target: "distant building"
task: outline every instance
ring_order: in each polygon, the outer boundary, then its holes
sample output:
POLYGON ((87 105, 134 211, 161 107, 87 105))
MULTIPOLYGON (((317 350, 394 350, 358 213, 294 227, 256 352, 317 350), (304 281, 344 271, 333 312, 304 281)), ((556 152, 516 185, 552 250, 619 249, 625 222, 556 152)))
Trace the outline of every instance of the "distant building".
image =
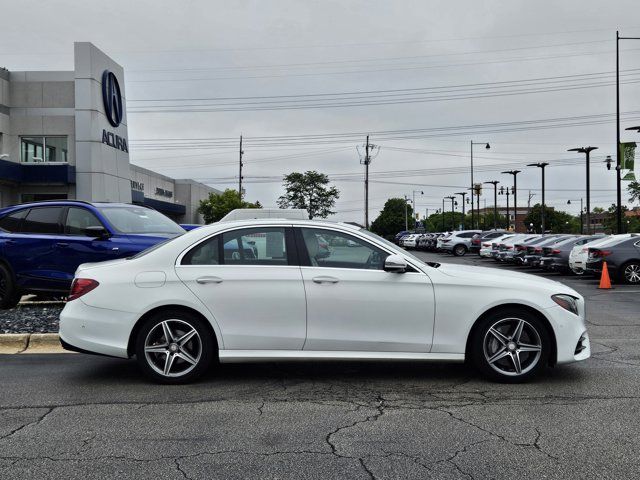
MULTIPOLYGON (((527 207, 517 207, 517 214, 515 213, 513 208, 509 208, 508 215, 509 213, 509 227, 515 231, 522 233, 526 232, 524 221, 531 210, 527 207)), ((479 209, 479 213, 482 217, 487 214, 493 215, 495 207, 492 206, 479 209)), ((507 210, 506 206, 498 206, 498 216, 507 217, 507 210)), ((494 225, 487 225, 486 228, 492 228, 494 225)), ((499 228, 505 228, 505 225, 498 225, 499 228)), ((546 207, 551 209, 551 207, 546 207)))

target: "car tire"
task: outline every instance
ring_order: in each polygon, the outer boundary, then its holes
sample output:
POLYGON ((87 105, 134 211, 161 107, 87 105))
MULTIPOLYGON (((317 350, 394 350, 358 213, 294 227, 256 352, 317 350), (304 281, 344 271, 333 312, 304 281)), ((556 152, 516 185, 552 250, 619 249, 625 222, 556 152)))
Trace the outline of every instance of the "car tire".
POLYGON ((475 367, 485 376, 495 381, 506 383, 519 383, 529 380, 546 368, 551 350, 551 341, 548 330, 542 321, 534 313, 514 308, 499 309, 482 319, 473 332, 469 347, 470 359, 475 367))
POLYGON ((193 381, 203 375, 209 368, 215 356, 217 345, 208 327, 203 320, 194 314, 179 310, 166 310, 155 314, 146 320, 139 330, 136 338, 135 349, 137 362, 143 373, 158 383, 173 384, 180 384, 193 381))
POLYGON ((18 303, 20 299, 20 295, 17 289, 14 277, 10 269, 0 262, 0 309, 9 309, 15 307, 18 303))
POLYGON ((456 245, 453 249, 452 252, 454 255, 455 256, 464 256, 467 252, 467 248, 465 245, 459 244, 460 245, 456 245))
POLYGON ((620 282, 623 283, 636 285, 640 284, 640 262, 636 261, 630 261, 623 265, 620 271, 619 278, 620 276, 620 282))

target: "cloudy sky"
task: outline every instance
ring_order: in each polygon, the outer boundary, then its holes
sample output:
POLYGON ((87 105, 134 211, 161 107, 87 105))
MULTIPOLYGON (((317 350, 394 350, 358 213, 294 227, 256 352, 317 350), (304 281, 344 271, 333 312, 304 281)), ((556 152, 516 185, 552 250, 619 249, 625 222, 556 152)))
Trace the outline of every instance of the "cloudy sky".
MULTIPOLYGON (((604 167, 604 158, 615 153, 615 31, 640 38, 640 7, 637 0, 441 1, 175 1, 153 0, 67 1, 0 0, 3 23, 0 46, 0 65, 13 70, 73 70, 73 41, 91 41, 125 67, 131 162, 177 178, 193 178, 219 188, 237 187, 238 137, 244 135, 246 199, 273 207, 282 191, 281 176, 289 172, 313 169, 329 174, 341 192, 336 219, 363 221, 363 172, 357 149, 368 133, 379 149, 371 165, 370 203, 372 220, 388 197, 417 194, 418 211, 434 213, 444 197, 469 187, 469 141, 491 143, 491 150, 475 147, 476 181, 499 180, 511 186, 511 177, 499 172, 518 167, 519 204, 540 202, 540 171, 525 164, 547 161, 547 203, 577 214, 585 190, 585 159, 566 149, 579 146, 599 146, 592 159, 592 206, 607 206, 615 201, 615 174, 604 167)), ((640 41, 621 42, 621 105, 623 128, 640 124, 640 41)), ((624 131, 622 140, 640 140, 640 135, 624 131)), ((492 195, 483 196, 491 206, 492 195)))

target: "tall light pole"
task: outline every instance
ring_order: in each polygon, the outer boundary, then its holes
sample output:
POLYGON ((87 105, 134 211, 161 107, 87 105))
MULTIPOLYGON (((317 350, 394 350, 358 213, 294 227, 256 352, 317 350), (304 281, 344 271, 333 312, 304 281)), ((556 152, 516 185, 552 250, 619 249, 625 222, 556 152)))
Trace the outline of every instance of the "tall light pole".
POLYGON ((369 135, 367 135, 365 145, 363 145, 364 149, 364 157, 360 152, 359 148, 357 146, 356 148, 360 157, 360 163, 365 165, 365 178, 364 182, 365 198, 364 212, 365 228, 368 229, 369 227, 369 168, 372 158, 376 157, 371 155, 374 150, 379 151, 379 146, 374 145, 369 143, 369 135))
MULTIPOLYGON (((473 192, 474 186, 474 182, 473 161, 473 145, 485 145, 485 149, 490 149, 490 144, 485 142, 474 142, 472 139, 470 142, 470 162, 471 170, 470 168, 471 176, 471 189, 473 192)), ((475 227, 475 221, 473 205, 473 194, 472 196, 472 209, 471 213, 472 215, 471 224, 472 222, 471 228, 474 229, 475 227)), ((479 208, 480 210, 479 201, 479 194, 478 197, 478 216, 479 214, 479 208)))
MULTIPOLYGON (((584 235, 583 215, 583 198, 580 198, 580 233, 584 235)), ((571 199, 567 200, 567 205, 571 205, 571 199)), ((574 199, 575 202, 578 199, 574 199)))
POLYGON ((452 222, 451 220, 452 227, 451 231, 454 231, 455 229, 454 209, 454 206, 455 196, 447 196, 446 199, 450 199, 451 200, 451 204, 452 210, 451 209, 452 215, 452 222))
POLYGON ((417 219, 415 217, 416 209, 415 198, 415 194, 418 193, 422 195, 425 193, 423 191, 413 190, 412 195, 412 202, 414 221, 414 226, 417 219))
POLYGON ((511 174, 513 177, 513 188, 512 192, 514 197, 513 201, 514 211, 514 229, 517 234, 517 212, 518 214, 517 207, 517 174, 521 172, 520 170, 511 170, 509 171, 504 171, 500 173, 505 174, 511 174))
POLYGON ((509 187, 501 187, 500 191, 500 195, 505 195, 506 193, 506 229, 509 230, 510 224, 510 209, 509 198, 510 192, 509 187))
POLYGON ((540 162, 538 163, 527 164, 527 166, 531 166, 536 167, 541 169, 542 173, 542 198, 541 219, 541 227, 542 231, 541 234, 544 235, 545 231, 545 167, 549 165, 547 162, 540 162))
POLYGON ((444 234, 445 230, 445 198, 443 198, 442 209, 442 231, 444 234))
POLYGON ((483 182, 486 184, 492 184, 494 187, 494 230, 497 230, 497 211, 498 213, 497 206, 497 184, 501 182, 495 180, 491 181, 483 182))
POLYGON ((620 130, 620 87, 619 50, 619 44, 620 40, 640 40, 640 37, 622 37, 619 35, 619 31, 616 31, 616 177, 617 197, 616 220, 618 234, 622 234, 622 222, 621 177, 621 160, 620 143, 621 139, 620 130))
POLYGON ((405 208, 405 230, 408 231, 408 212, 407 203, 409 199, 405 194, 404 198, 405 208))
POLYGON ((594 150, 598 149, 598 147, 593 147, 590 146, 586 147, 574 148, 567 150, 572 152, 585 153, 586 159, 586 214, 587 234, 590 235, 591 234, 590 211, 590 152, 594 150))
POLYGON ((465 200, 467 193, 468 192, 457 192, 456 195, 461 195, 462 197, 462 230, 466 229, 465 228, 465 200))

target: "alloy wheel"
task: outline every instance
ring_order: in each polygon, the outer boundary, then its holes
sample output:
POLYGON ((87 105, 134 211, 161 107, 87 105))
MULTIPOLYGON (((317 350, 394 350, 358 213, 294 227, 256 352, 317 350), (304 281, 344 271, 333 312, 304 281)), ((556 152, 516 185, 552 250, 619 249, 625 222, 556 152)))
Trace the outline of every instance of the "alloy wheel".
POLYGON ((533 325, 525 320, 517 318, 507 318, 496 321, 486 332, 483 342, 483 349, 486 360, 490 367, 500 374, 508 376, 518 376, 523 375, 535 368, 541 358, 542 350, 542 343, 539 334, 533 325))
POLYGON ((176 319, 168 319, 160 322, 153 327, 146 336, 144 346, 144 352, 148 365, 161 376, 174 378, 184 376, 193 370, 198 364, 203 352, 202 340, 196 329, 185 321, 176 319))
POLYGON ((624 276, 625 280, 629 283, 635 284, 636 283, 640 283, 640 264, 633 263, 626 266, 624 270, 624 276))

